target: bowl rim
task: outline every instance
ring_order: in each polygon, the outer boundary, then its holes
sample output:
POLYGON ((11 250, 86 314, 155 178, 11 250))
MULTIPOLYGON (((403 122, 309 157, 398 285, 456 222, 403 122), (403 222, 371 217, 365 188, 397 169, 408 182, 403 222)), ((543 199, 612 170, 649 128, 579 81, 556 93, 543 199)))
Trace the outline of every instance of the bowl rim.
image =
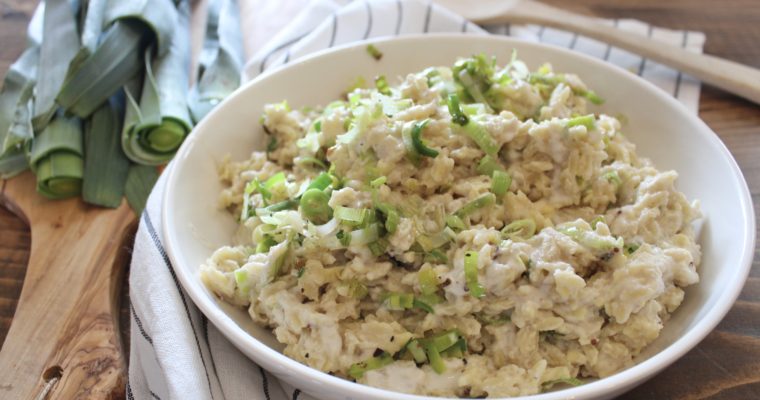
MULTIPOLYGON (((729 162, 731 172, 740 184, 740 201, 743 223, 740 228, 742 252, 739 264, 725 290, 705 316, 683 335, 659 352, 640 362, 613 375, 590 382, 581 386, 521 397, 533 400, 555 400, 573 398, 586 398, 613 394, 622 388, 629 389, 663 370, 701 342, 726 315, 740 294, 749 273, 754 255, 755 235, 755 215, 750 192, 742 172, 732 154, 714 131, 681 103, 651 83, 615 65, 579 52, 549 44, 531 42, 514 38, 482 34, 462 33, 428 33, 363 40, 317 51, 289 63, 268 70, 242 85, 211 111, 212 115, 225 107, 228 102, 262 81, 284 73, 303 64, 330 57, 337 52, 354 51, 371 43, 376 44, 404 42, 411 43, 432 40, 460 40, 491 41, 509 45, 513 44, 558 52, 565 56, 578 58, 606 69, 611 73, 621 75, 636 82, 647 95, 655 96, 668 103, 678 112, 695 122, 701 129, 693 133, 703 135, 729 162)), ((445 399, 444 397, 432 397, 402 393, 373 387, 330 375, 301 363, 271 348, 246 332, 205 294, 191 290, 191 280, 198 279, 197 274, 187 273, 188 269, 177 267, 179 260, 170 227, 174 226, 171 205, 174 199, 172 188, 176 185, 180 163, 186 158, 198 136, 198 131, 207 131, 210 118, 205 118, 193 129, 194 135, 190 135, 178 151, 168 171, 167 181, 161 204, 162 236, 171 265, 183 287, 196 305, 208 318, 236 347, 243 346, 267 363, 281 365, 306 380, 334 388, 345 394, 354 396, 369 395, 378 398, 391 398, 401 400, 445 399)))

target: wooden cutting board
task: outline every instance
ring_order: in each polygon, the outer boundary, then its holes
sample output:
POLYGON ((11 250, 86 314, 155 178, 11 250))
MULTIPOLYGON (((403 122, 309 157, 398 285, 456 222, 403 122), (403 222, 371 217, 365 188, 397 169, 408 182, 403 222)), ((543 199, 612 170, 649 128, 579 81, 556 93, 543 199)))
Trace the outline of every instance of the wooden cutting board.
POLYGON ((79 198, 51 201, 36 193, 36 179, 29 171, 2 184, 0 202, 26 220, 31 230, 31 252, 23 287, 11 327, 0 353, 0 399, 35 399, 42 395, 50 399, 107 399, 124 398, 126 379, 126 358, 119 333, 119 301, 126 263, 137 219, 125 201, 119 208, 111 210, 87 205, 79 198))

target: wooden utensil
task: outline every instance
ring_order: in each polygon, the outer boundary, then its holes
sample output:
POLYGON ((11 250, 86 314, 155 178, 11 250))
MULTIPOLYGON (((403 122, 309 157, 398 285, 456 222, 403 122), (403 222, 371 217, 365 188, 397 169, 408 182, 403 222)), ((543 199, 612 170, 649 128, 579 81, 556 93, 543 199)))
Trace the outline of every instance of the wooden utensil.
POLYGON ((499 23, 536 24, 578 33, 585 36, 602 41, 672 67, 691 75, 705 82, 740 96, 760 105, 760 70, 714 56, 690 52, 680 47, 662 43, 652 39, 628 33, 602 23, 600 19, 568 12, 533 0, 486 0, 472 1, 450 0, 434 0, 439 4, 476 23, 499 23))
POLYGON ((28 172, 1 184, 0 201, 27 221, 31 229, 31 253, 23 287, 13 321, 0 354, 0 399, 105 399, 124 398, 126 379, 126 363, 118 330, 119 296, 123 278, 127 245, 132 241, 136 218, 125 202, 118 209, 108 210, 87 205, 78 197, 61 201, 49 201, 37 193, 35 176, 28 172))

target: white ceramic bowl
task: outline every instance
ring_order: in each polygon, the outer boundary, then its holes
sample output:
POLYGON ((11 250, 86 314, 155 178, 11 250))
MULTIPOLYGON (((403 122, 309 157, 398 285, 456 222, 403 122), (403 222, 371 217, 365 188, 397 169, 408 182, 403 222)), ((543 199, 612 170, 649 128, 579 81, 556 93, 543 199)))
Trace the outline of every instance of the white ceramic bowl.
POLYGON ((750 196, 744 179, 732 156, 716 135, 699 119, 664 92, 627 71, 564 49, 498 37, 451 35, 428 35, 377 41, 376 46, 385 54, 379 62, 366 54, 364 43, 323 52, 259 77, 236 92, 202 121, 181 148, 169 173, 163 206, 164 239, 174 268, 183 286, 199 308, 242 352, 278 377, 307 392, 324 399, 386 399, 409 400, 423 397, 400 394, 357 384, 320 372, 282 355, 272 334, 254 325, 245 311, 222 304, 201 284, 198 267, 218 247, 231 243, 236 224, 232 216, 217 208, 217 196, 221 189, 216 170, 218 163, 228 154, 235 160, 246 159, 252 150, 265 146, 264 135, 258 120, 265 104, 287 99, 293 107, 325 104, 334 99, 360 75, 369 78, 382 73, 390 78, 418 71, 432 65, 452 65, 456 58, 481 53, 496 55, 500 64, 507 62, 514 47, 532 69, 544 62, 551 62, 557 71, 575 72, 607 101, 600 109, 613 114, 624 113, 630 122, 623 131, 638 147, 639 154, 651 158, 659 169, 676 169, 680 174, 677 186, 691 199, 700 199, 705 218, 699 238, 704 254, 700 270, 701 282, 687 289, 685 301, 666 325, 660 337, 639 356, 636 365, 607 378, 573 388, 531 396, 535 400, 608 398, 619 394, 642 382, 675 361, 698 343, 717 325, 738 296, 750 268, 755 240, 755 220, 750 196))

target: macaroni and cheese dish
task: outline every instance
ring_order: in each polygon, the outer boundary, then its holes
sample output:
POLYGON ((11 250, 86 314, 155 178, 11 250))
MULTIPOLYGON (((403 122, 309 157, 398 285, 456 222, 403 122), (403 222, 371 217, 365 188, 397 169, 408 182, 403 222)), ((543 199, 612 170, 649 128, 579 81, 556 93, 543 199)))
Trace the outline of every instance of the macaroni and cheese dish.
POLYGON ((452 67, 433 67, 408 75, 393 87, 380 75, 371 87, 352 88, 343 99, 315 108, 291 109, 287 102, 267 105, 260 120, 271 142, 265 151, 254 151, 248 161, 225 161, 220 167, 221 205, 240 220, 239 241, 216 250, 201 268, 201 279, 221 300, 247 309, 254 322, 271 329, 289 357, 321 371, 372 386, 421 395, 472 397, 505 397, 533 394, 610 375, 631 365, 635 356, 657 337, 672 312, 682 303, 685 287, 699 281, 700 250, 690 224, 701 215, 697 206, 676 189, 677 172, 661 171, 639 155, 616 117, 589 111, 602 100, 575 75, 554 72, 549 64, 532 71, 514 57, 505 67, 482 55, 458 60, 452 67))

